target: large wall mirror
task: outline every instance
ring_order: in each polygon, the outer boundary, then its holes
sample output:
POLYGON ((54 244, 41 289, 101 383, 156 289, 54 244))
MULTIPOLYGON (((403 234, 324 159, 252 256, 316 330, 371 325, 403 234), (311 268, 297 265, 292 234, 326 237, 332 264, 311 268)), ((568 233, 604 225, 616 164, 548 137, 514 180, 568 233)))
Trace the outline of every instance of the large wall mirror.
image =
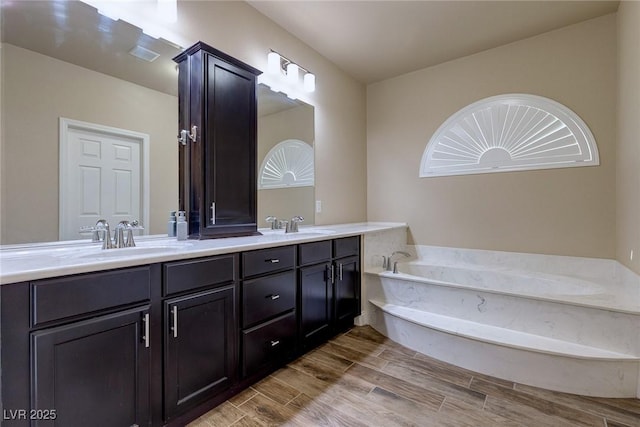
MULTIPOLYGON (((131 159, 141 169, 136 173, 125 169, 108 185, 123 190, 124 200, 114 200, 126 220, 132 211, 143 223, 146 234, 165 234, 169 210, 176 210, 178 189, 177 96, 177 71, 171 58, 181 52, 179 47, 147 36, 139 29, 122 21, 114 21, 99 14, 94 8, 81 2, 53 1, 2 2, 2 109, 2 154, 0 220, 0 244, 42 242, 84 238, 74 231, 61 236, 66 215, 61 215, 61 205, 81 206, 90 224, 100 207, 100 186, 87 168, 86 181, 94 187, 65 179, 65 169, 73 167, 74 154, 61 155, 61 138, 88 140, 80 151, 82 155, 93 156, 101 136, 114 147, 117 159, 131 159), (132 179, 140 183, 138 193, 129 190, 132 179), (139 57, 129 53, 136 45, 139 57), (136 137, 141 135, 140 141, 148 140, 136 146, 136 137), (127 141, 129 133, 134 141, 127 141)), ((259 108, 258 167, 275 145, 286 139, 296 139, 313 146, 313 107, 259 87, 259 108)), ((270 214, 282 218, 298 215, 305 217, 305 224, 313 224, 313 186, 289 186, 260 190, 258 196, 259 227, 265 227, 264 217, 270 214)))

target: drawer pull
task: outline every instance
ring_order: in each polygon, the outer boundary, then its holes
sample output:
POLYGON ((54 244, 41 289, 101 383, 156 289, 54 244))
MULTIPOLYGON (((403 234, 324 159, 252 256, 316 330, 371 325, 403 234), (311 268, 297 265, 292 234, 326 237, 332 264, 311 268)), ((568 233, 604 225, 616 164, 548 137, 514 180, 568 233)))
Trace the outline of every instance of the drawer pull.
POLYGON ((271 300, 276 300, 280 298, 280 295, 278 294, 274 295, 270 295, 271 300))
POLYGON ((143 318, 144 328, 144 337, 143 337, 145 348, 149 348, 150 346, 150 326, 149 321, 150 323, 149 313, 145 313, 143 318))
POLYGON ((339 275, 339 281, 342 281, 343 279, 343 265, 341 262, 339 265, 339 272, 338 277, 339 275))
POLYGON ((178 337, 178 307, 173 305, 172 310, 172 317, 173 323, 171 329, 173 333, 173 337, 176 338, 178 337))
POLYGON ((280 341, 278 340, 273 340, 269 343, 271 343, 271 347, 274 347, 280 344, 280 341))
POLYGON ((273 264, 278 263, 281 261, 278 259, 266 259, 265 262, 269 262, 273 264))

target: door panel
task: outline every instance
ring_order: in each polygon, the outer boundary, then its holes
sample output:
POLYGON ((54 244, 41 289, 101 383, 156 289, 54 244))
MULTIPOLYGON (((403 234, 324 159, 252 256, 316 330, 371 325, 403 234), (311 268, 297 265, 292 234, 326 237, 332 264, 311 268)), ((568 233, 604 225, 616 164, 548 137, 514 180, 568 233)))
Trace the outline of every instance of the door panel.
POLYGON ((359 283, 360 277, 359 256, 335 260, 336 268, 335 295, 335 313, 336 329, 341 330, 346 329, 353 326, 353 319, 360 314, 360 306, 359 283))
POLYGON ((300 273, 300 338, 304 349, 308 349, 320 343, 329 337, 331 332, 331 316, 332 286, 329 273, 330 269, 330 263, 322 263, 324 264, 301 268, 300 273))
POLYGON ((235 284, 165 301, 165 355, 165 421, 170 419, 194 405, 230 387, 234 379, 237 352, 235 296, 235 284))
POLYGON ((32 333, 32 409, 48 410, 55 409, 56 419, 33 421, 35 426, 119 426, 144 425, 149 423, 149 348, 145 347, 143 318, 149 307, 144 307, 32 333))
POLYGON ((122 220, 142 219, 143 210, 142 199, 142 140, 124 135, 117 135, 87 128, 68 127, 66 134, 67 140, 61 146, 66 148, 65 166, 61 168, 64 175, 61 197, 63 219, 60 239, 79 239, 78 230, 84 226, 94 226, 97 220, 103 218, 113 225, 122 220))

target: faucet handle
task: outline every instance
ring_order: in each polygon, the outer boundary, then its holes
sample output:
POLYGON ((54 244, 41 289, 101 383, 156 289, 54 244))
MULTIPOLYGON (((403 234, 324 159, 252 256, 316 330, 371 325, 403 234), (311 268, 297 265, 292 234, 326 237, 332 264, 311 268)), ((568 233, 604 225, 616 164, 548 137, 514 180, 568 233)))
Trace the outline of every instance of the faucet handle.
POLYGON ((274 230, 278 228, 278 222, 277 217, 273 216, 267 216, 265 219, 266 222, 271 224, 271 229, 274 230))
POLYGON ((288 232, 298 232, 298 225, 299 223, 304 221, 304 218, 301 216, 295 216, 291 218, 287 231, 288 232))

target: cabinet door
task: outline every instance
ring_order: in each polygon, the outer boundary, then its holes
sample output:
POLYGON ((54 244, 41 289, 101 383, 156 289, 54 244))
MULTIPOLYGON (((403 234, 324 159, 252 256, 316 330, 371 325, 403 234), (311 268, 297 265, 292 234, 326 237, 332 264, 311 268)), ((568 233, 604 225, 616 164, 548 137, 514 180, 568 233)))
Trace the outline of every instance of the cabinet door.
POLYGON ((235 285, 230 285, 166 301, 164 305, 165 325, 165 421, 182 413, 191 407, 229 388, 235 379, 237 348, 237 327, 235 285))
POLYGON ((360 314, 360 279, 359 256, 340 259, 335 261, 335 269, 336 273, 334 296, 335 294, 335 320, 337 330, 343 330, 353 326, 353 319, 360 314))
POLYGON ((301 345, 304 350, 311 348, 319 344, 331 336, 332 296, 331 263, 324 263, 317 265, 308 267, 300 268, 300 293, 300 335, 301 345))
POLYGON ((255 75, 236 66, 207 54, 206 118, 204 123, 205 151, 204 159, 205 185, 204 226, 212 233, 235 229, 239 232, 256 230, 256 189, 257 183, 256 172, 256 102, 255 75))
POLYGON ((68 427, 149 425, 149 374, 148 307, 143 307, 32 333, 32 390, 31 405, 33 410, 42 410, 43 417, 55 410, 55 421, 32 421, 35 426, 55 425, 68 427))

